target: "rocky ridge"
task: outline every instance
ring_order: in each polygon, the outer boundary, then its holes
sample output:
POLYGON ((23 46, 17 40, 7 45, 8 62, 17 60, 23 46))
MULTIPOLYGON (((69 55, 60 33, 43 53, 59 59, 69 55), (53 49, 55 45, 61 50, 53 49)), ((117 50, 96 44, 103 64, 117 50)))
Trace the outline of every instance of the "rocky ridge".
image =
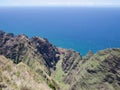
MULTIPOLYGON (((51 89, 56 90, 119 90, 120 88, 120 49, 118 48, 108 49, 100 51, 95 54, 93 54, 91 50, 88 53, 85 57, 83 57, 77 52, 73 50, 69 50, 61 48, 59 48, 51 44, 47 39, 38 37, 29 38, 25 35, 19 35, 15 36, 14 34, 10 33, 6 33, 2 31, 0 31, 0 55, 2 55, 10 59, 17 65, 21 63, 23 63, 35 73, 39 75, 51 89)), ((3 73, 3 72, 4 71, 0 72, 3 73)), ((30 89, 33 90, 35 89, 30 89)))
POLYGON ((58 54, 57 48, 50 43, 49 43, 47 39, 45 39, 38 37, 34 37, 30 39, 27 36, 23 35, 19 35, 15 36, 14 34, 10 33, 6 33, 2 31, 0 31, 0 55, 2 55, 6 57, 7 58, 11 59, 15 64, 20 64, 18 63, 22 62, 29 66, 32 70, 36 72, 45 78, 47 83, 51 83, 58 88, 55 82, 56 81, 50 80, 48 79, 51 77, 49 77, 51 73, 55 68, 55 64, 56 64, 59 58, 57 54, 58 54))

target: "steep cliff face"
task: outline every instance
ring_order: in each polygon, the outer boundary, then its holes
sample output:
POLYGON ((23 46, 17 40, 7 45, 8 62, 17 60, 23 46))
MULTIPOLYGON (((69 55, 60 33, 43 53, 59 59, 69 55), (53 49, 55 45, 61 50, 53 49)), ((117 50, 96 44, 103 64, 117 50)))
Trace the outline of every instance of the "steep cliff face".
POLYGON ((85 57, 80 57, 82 56, 78 53, 72 50, 60 49, 59 50, 61 57, 61 64, 56 64, 58 65, 57 69, 58 68, 55 74, 55 80, 58 81, 59 85, 65 90, 119 90, 120 88, 120 54, 120 50, 119 48, 117 49, 108 49, 97 52, 99 53, 93 54, 90 50, 88 53, 85 57), (59 79, 58 77, 59 75, 59 79), (59 73, 60 72, 62 73, 59 73))
POLYGON ((59 57, 57 56, 59 53, 57 48, 50 43, 49 42, 48 40, 44 38, 43 40, 43 38, 35 37, 31 39, 31 43, 33 47, 37 49, 38 53, 40 53, 48 66, 48 67, 53 68, 51 67, 56 68, 54 67, 59 59, 59 57))
MULTIPOLYGON (((2 61, 1 59, 0 62, 0 66, 3 67, 8 64, 10 59, 12 60, 10 61, 11 67, 11 72, 14 72, 15 69, 21 73, 26 72, 29 78, 33 78, 29 80, 34 79, 34 75, 36 75, 37 79, 42 78, 44 84, 42 83, 40 84, 48 88, 46 90, 52 89, 55 90, 106 90, 120 90, 120 50, 119 48, 113 49, 108 49, 97 52, 99 53, 93 54, 90 50, 88 53, 85 57, 83 57, 77 52, 73 50, 69 50, 61 48, 58 48, 51 44, 47 39, 38 37, 28 38, 28 37, 24 35, 20 35, 16 36, 14 34, 10 33, 6 33, 2 31, 0 31, 0 55, 1 55, 5 56, 2 61), (21 65, 26 68, 30 68, 28 69, 22 70, 21 65), (27 73, 30 72, 29 69, 30 71, 35 74, 27 73), (9 58, 9 60, 7 59, 5 58, 9 58), (13 60, 14 64, 12 62, 13 60), (7 62, 2 62, 5 61, 7 62)), ((20 74, 19 73, 12 76, 12 74, 8 73, 8 69, 1 69, 0 74, 0 83, 4 81, 7 85, 0 84, 0 85, 4 85, 1 87, 6 87, 12 89, 14 85, 13 81, 14 82, 17 82, 17 80, 23 77, 25 79, 24 74, 20 75, 20 78, 16 76, 20 74), (6 75, 9 75, 9 79, 10 83, 7 83, 3 77, 3 73, 4 74, 7 73, 6 75)), ((31 90, 40 90, 39 84, 37 81, 32 81, 31 84, 27 84, 32 86, 32 82, 36 83, 36 87, 39 88, 39 89, 33 88, 31 86, 31 90)), ((16 85, 18 89, 14 89, 16 90, 20 90, 18 82, 17 85, 16 85)), ((22 82, 26 83, 26 81, 22 80, 22 82)))
POLYGON ((89 59, 85 62, 84 61, 84 60, 80 62, 79 63, 78 67, 74 70, 70 71, 70 74, 69 72, 66 78, 65 76, 66 83, 68 83, 71 85, 70 90, 119 90, 120 88, 120 83, 119 85, 120 79, 119 81, 120 75, 119 77, 120 67, 119 69, 120 65, 120 49, 109 49, 101 51, 94 55, 89 59), (69 83, 69 81, 73 82, 71 83, 69 83), (75 79, 72 79, 73 78, 75 79))
POLYGON ((39 38, 41 37, 36 37, 29 39, 27 36, 23 35, 13 36, 15 35, 11 33, 9 34, 8 34, 2 31, 0 31, 0 54, 6 56, 6 57, 11 59, 16 63, 18 63, 22 61, 28 64, 29 65, 30 65, 32 60, 34 62, 35 60, 40 63, 44 67, 45 65, 45 69, 47 66, 47 70, 46 68, 45 71, 50 73, 50 69, 55 69, 55 66, 57 62, 59 59, 59 57, 57 57, 58 51, 56 47, 49 43, 47 39, 39 38))
POLYGON ((60 59, 56 65, 56 69, 54 73, 53 72, 51 77, 57 82, 60 87, 61 90, 69 90, 70 84, 69 85, 69 80, 71 80, 70 77, 67 81, 66 79, 68 75, 68 73, 69 73, 76 68, 79 63, 82 59, 82 55, 81 57, 80 53, 76 52, 73 50, 69 50, 61 48, 58 48, 58 50, 60 54, 59 55, 60 59))
POLYGON ((29 67, 40 75, 44 77, 42 78, 45 78, 47 84, 51 84, 53 88, 54 85, 54 88, 59 89, 59 88, 54 80, 51 80, 49 76, 55 69, 56 64, 59 59, 58 54, 59 54, 57 48, 51 44, 49 43, 47 39, 45 39, 38 37, 34 37, 30 39, 26 36, 24 35, 20 35, 16 36, 13 34, 12 33, 8 34, 2 31, 0 31, 0 55, 2 55, 12 60, 15 64, 20 64, 18 63, 22 62, 29 66, 29 67))

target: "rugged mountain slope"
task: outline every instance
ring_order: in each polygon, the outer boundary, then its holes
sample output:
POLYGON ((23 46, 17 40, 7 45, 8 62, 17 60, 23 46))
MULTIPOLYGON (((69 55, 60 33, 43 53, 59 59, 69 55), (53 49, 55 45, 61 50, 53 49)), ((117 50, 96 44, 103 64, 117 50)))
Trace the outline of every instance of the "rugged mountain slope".
POLYGON ((50 75, 53 70, 54 72, 55 66, 56 64, 59 59, 58 54, 59 54, 56 47, 49 43, 47 39, 45 39, 38 37, 34 37, 30 39, 26 36, 25 35, 21 35, 15 36, 14 34, 10 33, 8 33, 8 34, 2 31, 0 31, 0 54, 3 55, 8 58, 13 60, 13 62, 17 64, 21 62, 22 62, 29 66, 29 67, 40 75, 44 77, 45 78, 47 83, 52 85, 56 87, 53 88, 59 89, 57 85, 54 80, 49 80, 50 77, 48 76, 50 75))
POLYGON ((114 49, 108 49, 97 52, 99 53, 93 54, 90 50, 88 53, 85 57, 83 57, 78 53, 72 50, 60 49, 58 49, 60 53, 60 60, 56 67, 57 67, 56 71, 54 75, 54 78, 58 83, 63 90, 120 90, 120 54, 120 49, 118 48, 114 49))
POLYGON ((60 54, 60 59, 56 66, 56 69, 54 73, 53 72, 51 77, 58 83, 58 84, 61 88, 61 90, 69 90, 70 84, 68 83, 64 83, 63 80, 64 82, 64 78, 66 78, 66 77, 70 71, 74 69, 78 63, 82 60, 82 56, 77 52, 76 52, 73 50, 69 50, 61 48, 58 48, 58 50, 60 54))
POLYGON ((61 48, 58 48, 53 45, 46 39, 38 37, 28 38, 28 37, 24 35, 20 35, 16 36, 14 34, 10 33, 8 34, 2 31, 0 31, 0 52, 1 58, 3 58, 3 60, 1 60, 0 65, 2 67, 6 67, 8 60, 8 64, 10 62, 11 71, 9 71, 9 68, 5 69, 5 70, 1 68, 0 79, 0 81, 5 82, 5 86, 3 85, 5 88, 7 84, 7 86, 10 90, 20 90, 20 85, 21 81, 24 85, 22 86, 29 84, 28 85, 28 89, 30 86, 31 90, 41 90, 39 89, 45 90, 49 90, 50 88, 54 90, 120 90, 120 49, 107 49, 94 54, 90 51, 88 53, 85 57, 83 57, 77 52, 73 50, 69 50, 61 48), (8 75, 9 77, 8 84, 3 77, 5 76, 4 74, 8 75), (12 72, 15 73, 18 71, 22 74, 20 76, 19 73, 13 75, 12 72), (36 85, 35 87, 31 87, 31 84, 33 84, 33 81, 36 85), (32 82, 28 84, 27 81, 31 81, 32 82), (13 60, 14 64, 10 61, 13 60), (24 80, 22 79, 26 77, 26 79, 24 80), (15 84, 16 85, 14 88, 14 82, 15 84), (26 73, 27 73, 27 77, 25 74, 26 73), (9 58, 9 60, 7 59, 5 58, 9 58), (43 84, 43 89, 42 87, 41 84, 42 86, 43 84), (33 76, 35 75, 36 77, 33 76), (38 81, 35 80, 37 79, 38 81))
POLYGON ((120 70, 120 49, 109 49, 101 51, 96 54, 92 56, 91 57, 91 58, 87 60, 83 59, 84 60, 80 61, 76 68, 72 70, 68 73, 64 79, 65 84, 66 83, 69 83, 71 87, 70 86, 70 90, 119 90, 120 88, 120 72, 119 74, 120 70))
POLYGON ((46 83, 42 77, 31 69, 26 65, 23 63, 22 62, 18 64, 14 64, 11 60, 7 59, 3 56, 0 56, 0 90, 2 89, 3 90, 38 90, 39 87, 39 90, 51 90, 51 89, 46 83))
POLYGON ((27 36, 23 35, 14 36, 14 34, 10 33, 8 33, 8 34, 2 31, 0 31, 0 54, 1 54, 7 57, 8 58, 9 58, 13 59, 15 63, 18 63, 25 60, 26 62, 27 60, 29 64, 29 59, 28 56, 31 57, 32 59, 32 57, 36 59, 40 59, 41 60, 37 60, 42 64, 45 64, 48 70, 50 68, 54 68, 54 67, 59 58, 57 57, 56 56, 58 52, 56 47, 49 43, 47 39, 45 39, 38 37, 34 37, 30 39, 27 36))

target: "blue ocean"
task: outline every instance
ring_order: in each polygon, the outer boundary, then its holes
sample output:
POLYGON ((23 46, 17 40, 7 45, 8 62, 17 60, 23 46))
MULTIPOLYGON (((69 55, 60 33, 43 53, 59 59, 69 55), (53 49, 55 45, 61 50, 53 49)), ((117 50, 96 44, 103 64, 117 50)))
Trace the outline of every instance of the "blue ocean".
POLYGON ((79 52, 83 55, 84 55, 90 50, 91 50, 95 53, 99 50, 105 49, 108 48, 120 48, 120 8, 100 7, 51 7, 0 7, 0 29, 5 31, 8 32, 12 32, 17 35, 18 34, 27 34, 30 38, 34 36, 38 36, 42 37, 47 38, 50 42, 59 47, 70 49, 73 49, 79 52))

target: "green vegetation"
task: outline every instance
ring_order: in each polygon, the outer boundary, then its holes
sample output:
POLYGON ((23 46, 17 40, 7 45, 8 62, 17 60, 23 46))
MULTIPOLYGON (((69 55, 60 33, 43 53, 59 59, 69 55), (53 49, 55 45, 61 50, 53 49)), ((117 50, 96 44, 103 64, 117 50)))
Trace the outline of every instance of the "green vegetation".
MULTIPOLYGON (((83 57, 77 52, 73 50, 67 50, 62 48, 58 48, 53 45, 49 43, 47 39, 40 38, 38 37, 28 38, 27 36, 23 35, 19 35, 14 37, 12 34, 7 34, 1 31, 0 30, 1 40, 2 40, 0 44, 0 53, 5 56, 0 56, 0 85, 6 89, 11 90, 63 90, 120 90, 120 49, 108 49, 97 52, 99 53, 93 54, 90 50, 88 53, 85 57, 83 57)), ((1 87, 0 90, 2 89, 1 87)))
POLYGON ((18 71, 17 70, 16 75, 19 79, 20 75, 20 72, 18 71))
POLYGON ((58 80, 58 83, 63 83, 62 79, 65 73, 63 71, 61 66, 62 62, 62 60, 61 60, 57 63, 56 68, 56 70, 54 78, 57 82, 58 80))
POLYGON ((51 83, 49 83, 49 87, 53 90, 56 90, 54 85, 51 83))
POLYGON ((53 78, 55 78, 53 79, 57 82, 61 89, 68 90, 69 85, 64 83, 63 80, 63 79, 65 75, 64 71, 62 69, 62 60, 61 60, 57 63, 56 68, 56 70, 53 78))
POLYGON ((0 82, 4 82, 5 86, 6 89, 6 85, 9 90, 38 90, 38 87, 41 90, 47 90, 51 89, 49 87, 49 85, 47 85, 42 76, 37 73, 31 69, 25 64, 21 62, 22 63, 16 64, 12 63, 12 61, 5 58, 2 57, 4 56, 0 56, 0 62, 1 62, 0 64, 4 66, 1 68, 0 69, 0 82), (4 62, 7 62, 5 66, 4 63, 4 62), (33 86, 35 87, 32 87, 33 86))

